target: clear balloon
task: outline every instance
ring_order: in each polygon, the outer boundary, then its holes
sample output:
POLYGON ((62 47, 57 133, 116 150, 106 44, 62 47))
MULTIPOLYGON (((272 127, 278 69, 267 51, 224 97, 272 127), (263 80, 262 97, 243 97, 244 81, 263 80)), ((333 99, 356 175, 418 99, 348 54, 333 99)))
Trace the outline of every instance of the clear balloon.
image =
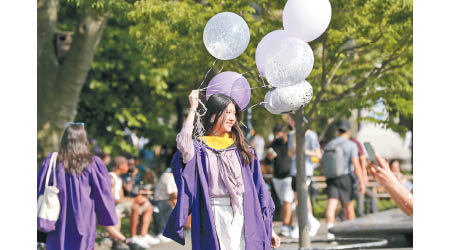
POLYGON ((308 44, 296 38, 289 37, 281 40, 277 47, 271 48, 267 56, 265 68, 265 73, 268 83, 275 87, 283 87, 295 85, 303 80, 305 80, 312 70, 314 63, 314 56, 312 50, 308 44))
POLYGON ((208 85, 206 92, 206 99, 209 99, 210 96, 214 94, 223 94, 228 96, 232 98, 238 104, 240 111, 246 108, 250 100, 251 93, 250 86, 246 78, 240 74, 235 72, 230 71, 226 71, 218 74, 211 79, 208 85))
POLYGON ((289 37, 286 31, 282 30, 276 30, 271 32, 264 36, 258 44, 256 49, 255 58, 256 65, 259 72, 261 76, 265 76, 265 64, 267 56, 267 53, 272 49, 279 46, 279 44, 283 38, 289 37))
POLYGON ((330 22, 332 10, 329 0, 288 0, 283 11, 283 26, 289 35, 295 36, 304 41, 307 42, 311 41, 319 37, 327 28, 330 22))
POLYGON ((296 110, 303 106, 307 104, 311 101, 313 93, 313 89, 310 83, 306 81, 303 81, 300 83, 292 86, 275 88, 267 93, 264 100, 266 103, 264 107, 273 114, 279 114, 296 110))
POLYGON ((243 18, 236 14, 231 12, 222 12, 213 16, 206 24, 203 34, 203 41, 209 53, 216 58, 222 60, 230 60, 235 58, 244 52, 248 45, 250 38, 250 33, 248 25, 243 18))

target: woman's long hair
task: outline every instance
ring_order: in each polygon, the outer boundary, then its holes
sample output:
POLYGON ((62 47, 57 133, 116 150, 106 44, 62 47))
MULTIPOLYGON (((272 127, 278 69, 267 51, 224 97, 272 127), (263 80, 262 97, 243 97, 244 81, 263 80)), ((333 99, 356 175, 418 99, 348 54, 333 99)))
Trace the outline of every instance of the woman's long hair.
POLYGON ((90 146, 88 141, 86 132, 83 126, 78 124, 73 124, 66 127, 60 145, 59 153, 58 157, 58 161, 63 163, 66 173, 75 174, 80 174, 91 164, 92 160, 92 155, 89 148, 90 146))
POLYGON ((240 152, 244 165, 248 164, 253 160, 254 156, 251 151, 247 143, 239 126, 241 112, 236 102, 231 98, 223 94, 215 94, 211 95, 206 103, 206 107, 207 111, 203 119, 203 125, 205 130, 205 134, 208 135, 212 133, 217 123, 221 124, 224 122, 224 118, 222 115, 230 103, 234 103, 236 110, 236 121, 233 126, 231 130, 231 136, 235 144, 238 148, 240 152))

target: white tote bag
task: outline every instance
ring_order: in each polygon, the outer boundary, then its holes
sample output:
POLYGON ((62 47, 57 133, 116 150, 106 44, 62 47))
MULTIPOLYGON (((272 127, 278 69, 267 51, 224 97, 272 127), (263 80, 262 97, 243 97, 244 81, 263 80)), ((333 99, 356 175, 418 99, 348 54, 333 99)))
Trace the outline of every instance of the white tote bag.
POLYGON ((44 193, 39 196, 37 206, 37 226, 39 231, 46 232, 50 232, 55 230, 57 220, 58 220, 60 212, 59 190, 56 186, 56 160, 58 153, 54 152, 51 157, 49 167, 46 176, 44 193), (53 185, 48 187, 50 176, 53 170, 53 185))

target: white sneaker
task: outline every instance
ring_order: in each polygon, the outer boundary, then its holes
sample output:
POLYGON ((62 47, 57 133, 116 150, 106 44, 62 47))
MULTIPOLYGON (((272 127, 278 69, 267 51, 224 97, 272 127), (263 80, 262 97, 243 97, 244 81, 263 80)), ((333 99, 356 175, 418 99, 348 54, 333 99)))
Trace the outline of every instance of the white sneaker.
POLYGON ((139 246, 140 247, 145 248, 149 248, 150 246, 150 244, 149 244, 145 241, 143 237, 136 235, 131 238, 131 242, 139 246))
POLYGON ((317 233, 320 227, 320 223, 317 219, 313 218, 312 220, 311 218, 310 225, 310 229, 309 233, 310 237, 314 237, 317 233))
POLYGON ((335 239, 335 238, 334 234, 330 233, 327 233, 327 239, 335 239))
POLYGON ((298 239, 299 237, 299 227, 297 226, 291 231, 290 236, 291 238, 298 239))
POLYGON ((160 234, 158 235, 157 236, 157 237, 160 241, 161 243, 165 243, 173 241, 173 240, 164 236, 162 235, 164 234, 160 234))
POLYGON ((327 223, 327 239, 335 239, 335 238, 334 234, 330 233, 329 230, 333 227, 333 223, 327 223))
POLYGON ((282 225, 281 227, 280 234, 287 237, 291 235, 290 234, 292 230, 292 228, 291 227, 286 225, 282 225))
POLYGON ((154 237, 148 234, 144 235, 146 236, 142 236, 142 238, 147 244, 152 245, 156 245, 161 243, 160 239, 154 237))

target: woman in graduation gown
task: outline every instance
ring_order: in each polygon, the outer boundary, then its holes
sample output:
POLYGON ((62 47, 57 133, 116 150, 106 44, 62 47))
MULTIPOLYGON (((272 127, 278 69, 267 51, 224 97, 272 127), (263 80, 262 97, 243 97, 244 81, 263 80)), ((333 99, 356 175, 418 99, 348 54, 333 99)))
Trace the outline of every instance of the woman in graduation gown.
POLYGON ((185 244, 184 229, 188 215, 192 213, 191 229, 192 249, 199 250, 261 250, 279 247, 280 240, 271 227, 274 209, 274 204, 264 182, 259 164, 254 149, 249 147, 239 127, 239 117, 241 109, 231 97, 223 94, 215 94, 210 96, 206 104, 206 113, 202 118, 202 124, 206 136, 193 138, 195 112, 198 107, 199 92, 195 90, 189 95, 190 109, 188 115, 181 131, 177 136, 177 151, 172 161, 172 169, 178 189, 178 200, 165 228, 164 235, 183 245, 185 244))
MULTIPOLYGON (((128 244, 129 240, 114 227, 118 222, 115 210, 114 199, 112 195, 112 186, 108 171, 106 167, 100 158, 91 154, 89 150, 89 145, 86 132, 84 128, 84 123, 69 123, 66 128, 62 137, 57 161, 56 172, 57 187, 59 190, 59 200, 61 208, 55 230, 49 232, 46 241, 46 250, 93 250, 95 245, 97 224, 104 226, 109 234, 116 240, 128 244)), ((43 163, 37 177, 37 197, 44 193, 46 176, 49 169, 52 152, 46 158, 43 163)), ((53 185, 53 178, 54 172, 52 172, 49 185, 53 185)))

